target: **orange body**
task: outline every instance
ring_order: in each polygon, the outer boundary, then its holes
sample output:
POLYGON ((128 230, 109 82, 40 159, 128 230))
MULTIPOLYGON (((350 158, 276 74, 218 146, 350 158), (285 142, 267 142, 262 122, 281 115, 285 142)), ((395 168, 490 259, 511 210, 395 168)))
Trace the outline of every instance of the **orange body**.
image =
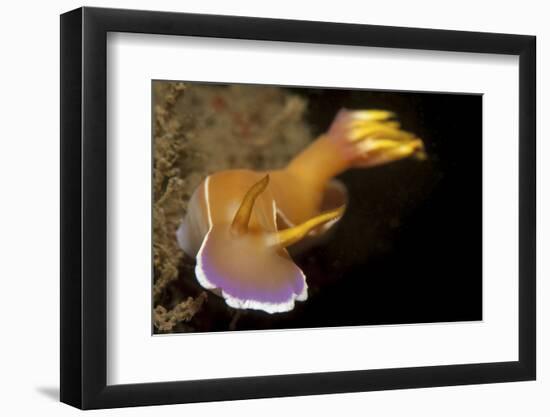
POLYGON ((207 177, 195 191, 190 201, 187 214, 178 232, 178 241, 184 251, 197 259, 196 275, 201 285, 221 295, 231 307, 259 309, 271 313, 292 310, 295 300, 304 300, 308 297, 304 273, 292 262, 286 248, 307 237, 322 234, 343 215, 347 199, 345 188, 331 179, 351 167, 370 167, 413 155, 420 157, 424 155, 422 142, 412 134, 401 130, 389 112, 375 110, 354 112, 343 111, 339 113, 328 132, 320 137, 291 161, 284 169, 265 172, 238 169, 218 172, 207 177))

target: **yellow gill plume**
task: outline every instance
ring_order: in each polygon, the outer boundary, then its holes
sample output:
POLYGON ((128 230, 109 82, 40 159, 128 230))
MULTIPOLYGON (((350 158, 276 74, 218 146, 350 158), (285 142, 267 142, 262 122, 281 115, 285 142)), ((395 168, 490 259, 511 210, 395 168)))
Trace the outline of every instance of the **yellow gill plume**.
POLYGON ((394 112, 383 110, 355 110, 350 112, 351 114, 352 120, 356 121, 369 122, 383 120, 387 120, 396 116, 394 112))
POLYGON ((348 136, 351 142, 357 143, 361 150, 367 152, 384 153, 387 160, 400 159, 409 156, 413 156, 419 159, 425 159, 426 156, 422 140, 411 133, 400 129, 400 124, 394 120, 390 120, 395 116, 392 112, 380 110, 368 110, 364 111, 355 111, 351 112, 351 120, 349 124, 348 136))
POLYGON ((231 231, 239 235, 247 232, 250 219, 255 202, 258 197, 266 188, 269 183, 269 175, 265 175, 261 180, 256 183, 248 190, 243 199, 240 206, 235 215, 231 225, 231 231))

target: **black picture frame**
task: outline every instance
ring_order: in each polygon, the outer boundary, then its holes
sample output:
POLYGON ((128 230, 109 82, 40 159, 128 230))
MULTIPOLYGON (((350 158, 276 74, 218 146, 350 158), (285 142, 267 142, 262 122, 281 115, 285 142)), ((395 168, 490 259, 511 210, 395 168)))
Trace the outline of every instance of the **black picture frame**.
POLYGON ((61 371, 61 401, 79 408, 88 409, 334 393, 532 380, 536 378, 536 252, 536 145, 535 140, 536 76, 536 38, 531 36, 394 27, 162 12, 93 8, 84 7, 61 15, 61 371), (119 385, 107 386, 107 273, 106 262, 107 228, 106 41, 108 32, 122 32, 345 45, 517 55, 519 61, 519 361, 351 371, 119 385))

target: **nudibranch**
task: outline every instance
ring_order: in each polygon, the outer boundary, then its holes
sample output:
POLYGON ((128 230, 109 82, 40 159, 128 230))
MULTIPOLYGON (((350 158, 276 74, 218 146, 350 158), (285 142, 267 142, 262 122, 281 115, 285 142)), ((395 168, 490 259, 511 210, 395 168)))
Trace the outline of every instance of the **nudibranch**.
POLYGON ((304 301, 308 297, 306 278, 302 271, 293 261, 288 250, 307 240, 319 239, 343 216, 347 201, 346 187, 332 178, 352 167, 366 168, 413 156, 419 158, 425 158, 423 141, 413 134, 402 130, 393 113, 382 110, 341 110, 327 131, 293 159, 284 169, 262 172, 240 169, 217 172, 205 178, 192 195, 186 215, 177 232, 178 243, 186 254, 196 258, 195 275, 201 286, 223 297, 228 305, 237 309, 256 309, 270 313, 285 312, 293 309, 296 301, 304 301))

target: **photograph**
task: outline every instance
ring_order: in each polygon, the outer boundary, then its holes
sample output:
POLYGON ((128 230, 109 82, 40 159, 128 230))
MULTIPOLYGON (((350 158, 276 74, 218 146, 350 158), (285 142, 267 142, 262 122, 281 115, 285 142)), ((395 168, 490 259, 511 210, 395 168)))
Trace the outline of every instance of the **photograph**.
MULTIPOLYGON (((31 373, 17 365, 8 374, 39 385, 34 396, 43 400, 58 386, 58 401, 81 410, 130 407, 138 413, 152 414, 152 406, 185 405, 191 412, 203 402, 220 402, 216 412, 244 414, 266 413, 265 398, 289 407, 267 407, 272 415, 294 415, 298 409, 339 413, 350 399, 373 413, 439 415, 451 405, 459 415, 490 413, 536 415, 548 388, 541 384, 537 344, 548 335, 539 331, 537 277, 537 222, 539 198, 537 116, 540 33, 546 30, 540 13, 532 20, 523 9, 499 13, 500 27, 493 8, 455 9, 451 21, 434 20, 432 11, 415 20, 412 11, 400 22, 396 14, 329 13, 296 4, 295 15, 260 13, 249 8, 222 9, 222 2, 208 10, 153 10, 149 8, 63 7, 55 42, 58 60, 49 70, 57 81, 32 84, 40 90, 59 86, 60 106, 47 106, 34 124, 26 111, 9 143, 21 143, 23 152, 7 152, 15 164, 6 177, 29 198, 7 206, 25 212, 52 195, 59 233, 21 233, 22 224, 33 228, 52 225, 42 211, 17 222, 6 216, 21 237, 59 238, 59 251, 29 263, 28 245, 12 244, 27 259, 15 264, 17 278, 26 265, 41 267, 33 275, 42 283, 47 262, 59 267, 59 282, 32 293, 57 306, 33 332, 22 326, 17 344, 51 338, 50 351, 36 356, 31 373), (24 188, 15 178, 37 164, 58 165, 57 194, 40 185, 44 170, 24 188), (59 146, 48 145, 43 132, 48 123, 59 129, 59 146), (35 146, 18 137, 37 127, 35 146), (319 405, 324 397, 335 406, 319 405)), ((10 311, 48 312, 38 302, 25 307, 17 296, 10 311)), ((26 109, 19 82, 13 109, 26 109)), ((13 394, 13 410, 31 401, 13 394)), ((44 52, 47 48, 14 48, 19 55, 21 50, 44 52)), ((39 97, 54 98, 57 94, 45 91, 39 97)), ((43 42, 33 32, 29 43, 43 42)))
POLYGON ((307 86, 261 85, 179 80, 151 80, 152 152, 152 334, 294 329, 482 321, 482 94, 352 89, 307 86))

